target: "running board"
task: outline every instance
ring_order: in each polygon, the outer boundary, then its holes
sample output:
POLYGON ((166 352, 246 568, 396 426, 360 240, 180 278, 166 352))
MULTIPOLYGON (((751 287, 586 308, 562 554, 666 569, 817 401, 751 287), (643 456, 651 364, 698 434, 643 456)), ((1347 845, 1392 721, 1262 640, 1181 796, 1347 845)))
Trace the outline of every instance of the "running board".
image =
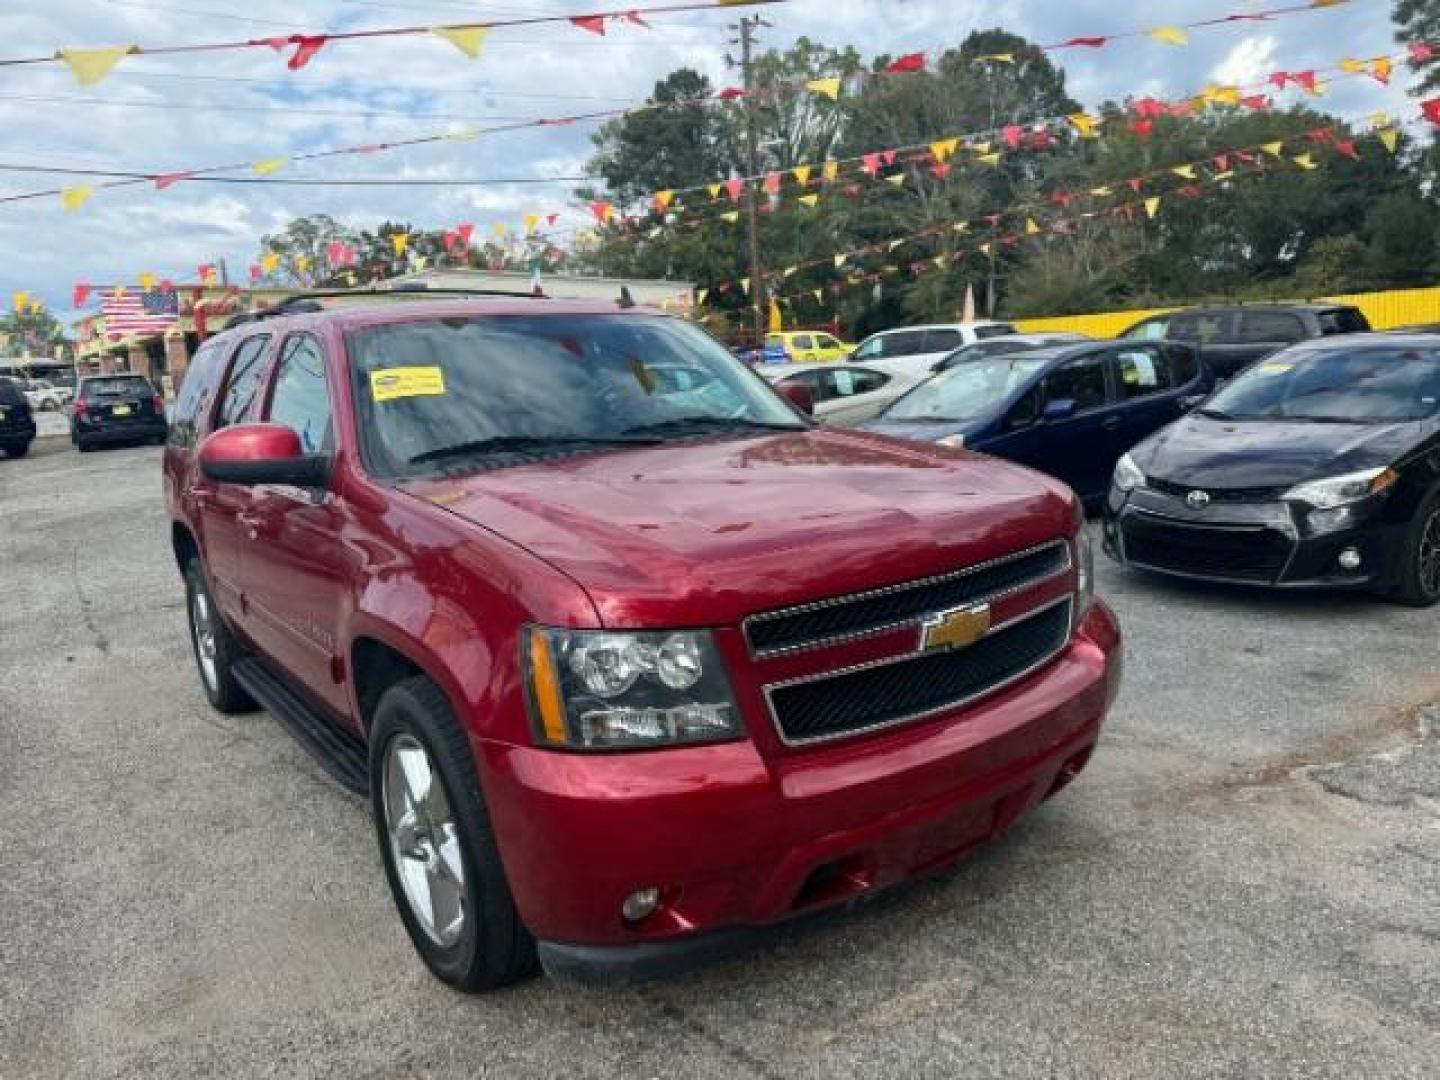
POLYGON ((258 660, 249 657, 237 660, 232 669, 236 681, 265 709, 346 789, 363 798, 369 794, 368 750, 366 744, 350 732, 342 730, 305 702, 258 660))

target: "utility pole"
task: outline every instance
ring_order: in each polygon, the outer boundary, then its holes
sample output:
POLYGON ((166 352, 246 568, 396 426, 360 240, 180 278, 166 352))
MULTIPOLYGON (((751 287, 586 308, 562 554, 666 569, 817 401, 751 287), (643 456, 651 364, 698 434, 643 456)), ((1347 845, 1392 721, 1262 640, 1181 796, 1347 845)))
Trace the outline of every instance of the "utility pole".
POLYGON ((747 171, 750 179, 746 186, 750 272, 755 334, 757 346, 763 343, 767 327, 767 293, 760 247, 759 224, 758 178, 760 173, 758 122, 758 106, 754 91, 753 55, 756 29, 773 25, 757 15, 740 19, 737 27, 741 52, 740 66, 743 74, 747 171))

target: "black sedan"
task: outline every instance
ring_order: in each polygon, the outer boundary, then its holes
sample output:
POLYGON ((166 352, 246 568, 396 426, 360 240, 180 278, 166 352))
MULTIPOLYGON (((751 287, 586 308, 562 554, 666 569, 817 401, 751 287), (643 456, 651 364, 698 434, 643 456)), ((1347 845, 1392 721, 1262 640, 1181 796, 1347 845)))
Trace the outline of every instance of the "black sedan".
POLYGON ((1278 586, 1364 587, 1418 607, 1440 602, 1440 335, 1372 335, 1322 339, 1288 348, 1247 369, 1194 412, 1142 442, 1119 460, 1106 502, 1105 549, 1121 563, 1188 577, 1278 586))

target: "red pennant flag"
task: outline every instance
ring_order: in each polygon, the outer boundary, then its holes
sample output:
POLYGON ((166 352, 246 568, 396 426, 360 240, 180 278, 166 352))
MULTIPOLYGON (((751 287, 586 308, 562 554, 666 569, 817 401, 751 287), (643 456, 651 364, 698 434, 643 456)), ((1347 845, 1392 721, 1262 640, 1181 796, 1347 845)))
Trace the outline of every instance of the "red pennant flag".
POLYGON ((1241 150, 1236 150, 1233 154, 1244 163, 1255 165, 1257 158, 1253 152, 1241 150))
POLYGON ((175 290, 174 283, 169 279, 168 278, 160 280, 158 287, 161 292, 166 293, 173 293, 175 290))
POLYGON ((878 154, 871 153, 863 156, 862 161, 862 169, 869 175, 873 177, 877 175, 880 168, 880 159, 878 154))
POLYGON ((625 20, 633 24, 647 29, 651 28, 649 23, 642 18, 639 12, 635 10, 631 10, 624 15, 625 20))
POLYGON ((1223 172, 1228 170, 1229 166, 1229 155, 1225 153, 1221 153, 1216 155, 1213 160, 1218 171, 1223 172))
POLYGON ((1439 55, 1435 47, 1422 41, 1409 44, 1408 51, 1411 61, 1418 64, 1427 62, 1439 55))
POLYGON ((455 231, 462 245, 467 248, 469 247, 474 228, 473 223, 467 222, 463 222, 458 224, 455 231))
POLYGON ((781 188, 781 178, 779 172, 770 172, 765 175, 763 185, 763 189, 767 194, 774 195, 780 194, 781 188))
POLYGON ((1018 149, 1022 139, 1023 131, 1018 125, 1010 124, 1003 127, 1002 132, 1002 137, 1006 145, 1012 150, 1018 149))
POLYGON ((214 264, 200 264, 197 268, 197 272, 199 280, 202 284, 208 284, 215 271, 214 264))
POLYGON ((1153 97, 1147 97, 1132 103, 1132 111, 1141 118, 1153 118, 1164 115, 1168 110, 1164 103, 1153 97))
POLYGON ((259 281, 262 275, 261 267, 257 264, 251 264, 248 269, 251 282, 253 283, 259 281))
MULTIPOLYGON (((310 61, 324 46, 328 39, 326 35, 317 35, 311 36, 295 34, 284 40, 279 47, 294 46, 294 51, 287 62, 287 68, 292 71, 297 71, 305 67, 310 61)), ((270 39, 269 43, 274 48, 276 39, 270 39)))
POLYGON ((1292 79, 1298 84, 1308 91, 1313 92, 1317 89, 1317 80, 1315 70, 1307 70, 1292 74, 1292 79))
POLYGON ((999 214, 994 214, 986 217, 985 219, 989 224, 992 229, 997 229, 1002 216, 999 214))
POLYGON ((1288 72, 1282 71, 1277 71, 1269 76, 1268 81, 1278 89, 1284 89, 1291 78, 1288 72))
POLYGON ((884 70, 888 73, 906 73, 924 71, 926 64, 925 53, 910 53, 902 56, 891 62, 884 70))
POLYGON ((1132 131, 1142 140, 1148 139, 1153 129, 1154 124, 1152 120, 1148 119, 1140 119, 1132 122, 1130 126, 1132 131))
POLYGON ((746 91, 741 88, 732 86, 724 88, 716 94, 717 99, 723 101, 729 101, 738 99, 746 96, 746 91))
POLYGON ((1333 129, 1329 127, 1323 127, 1309 130, 1305 133, 1305 137, 1312 143, 1320 144, 1328 142, 1333 139, 1333 129))
POLYGON ((1170 116, 1180 118, 1184 118, 1190 116, 1194 109, 1194 104, 1189 100, 1174 103, 1168 106, 1167 111, 1170 116))
POLYGON ((613 214, 613 205, 607 201, 601 200, 596 200, 589 203, 589 208, 592 214, 601 224, 608 223, 613 214))
POLYGON ((745 181, 740 178, 733 178, 726 181, 724 185, 726 191, 732 203, 737 203, 744 191, 745 187, 745 181))
POLYGON ((1435 124, 1440 124, 1440 97, 1437 97, 1421 102, 1421 108, 1426 119, 1435 124))
POLYGON ((72 294, 72 307, 77 309, 83 307, 91 291, 91 286, 86 283, 78 283, 73 287, 72 294))
POLYGON ((952 169, 952 164, 948 163, 936 163, 931 166, 932 173, 939 179, 946 179, 951 175, 952 169))
POLYGON ((897 159, 897 150, 886 150, 881 153, 881 158, 886 166, 893 166, 897 159))
POLYGON ((554 227, 558 221, 560 215, 557 213, 552 213, 546 216, 547 226, 554 227))
POLYGON ((1052 137, 1047 129, 1040 129, 1032 133, 1030 137, 1030 145, 1033 150, 1044 150, 1049 148, 1052 142, 1052 137))
POLYGON ((332 241, 327 246, 327 261, 332 268, 338 268, 344 265, 345 259, 345 245, 339 241, 332 241))
POLYGON ((157 190, 163 190, 183 180, 191 178, 196 174, 193 172, 176 172, 156 176, 153 180, 154 185, 157 190))
POLYGON ((1188 184, 1177 189, 1178 194, 1191 199, 1200 197, 1202 193, 1199 187, 1192 184, 1188 184))
POLYGON ((1098 48, 1103 46, 1107 43, 1108 39, 1102 36, 1089 36, 1087 37, 1076 37, 1060 44, 1057 48, 1076 47, 1081 47, 1098 48))
POLYGON ((606 32, 604 16, 573 16, 570 21, 577 27, 600 36, 605 36, 606 32))
POLYGON ((1254 110, 1259 110, 1267 108, 1269 104, 1269 98, 1263 94, 1259 94, 1240 98, 1240 103, 1247 108, 1254 110))
POLYGON ((1050 196, 1049 200, 1052 204, 1067 208, 1069 207, 1074 198, 1073 194, 1067 191, 1057 191, 1050 196))
POLYGON ((1141 192, 1144 182, 1143 178, 1136 177, 1127 181, 1128 186, 1137 194, 1141 192))
POLYGON ((1356 147, 1356 143, 1352 140, 1344 140, 1335 142, 1335 148, 1338 153, 1354 160, 1360 160, 1360 156, 1356 147))
POLYGON ((442 239, 446 252, 453 252, 459 241, 458 234, 453 230, 446 230, 443 234, 442 239))

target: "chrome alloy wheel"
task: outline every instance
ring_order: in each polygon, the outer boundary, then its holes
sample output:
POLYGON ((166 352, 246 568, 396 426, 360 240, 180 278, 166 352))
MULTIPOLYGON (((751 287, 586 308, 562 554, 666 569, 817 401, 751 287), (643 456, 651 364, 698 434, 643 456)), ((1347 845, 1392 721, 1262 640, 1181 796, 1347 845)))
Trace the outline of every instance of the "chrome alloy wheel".
POLYGON ((403 733, 392 740, 385 754, 382 799, 392 859, 411 913, 429 938, 444 949, 456 944, 465 930, 466 916, 464 868, 457 829, 443 785, 427 751, 415 737, 403 733))
POLYGON ((1433 512, 1423 528, 1418 549, 1418 577, 1421 588, 1426 595, 1433 597, 1440 593, 1440 508, 1433 512))
POLYGON ((217 648, 215 617, 208 597, 202 589, 196 588, 192 591, 191 604, 191 619, 197 658, 206 686, 212 693, 218 691, 217 648))

